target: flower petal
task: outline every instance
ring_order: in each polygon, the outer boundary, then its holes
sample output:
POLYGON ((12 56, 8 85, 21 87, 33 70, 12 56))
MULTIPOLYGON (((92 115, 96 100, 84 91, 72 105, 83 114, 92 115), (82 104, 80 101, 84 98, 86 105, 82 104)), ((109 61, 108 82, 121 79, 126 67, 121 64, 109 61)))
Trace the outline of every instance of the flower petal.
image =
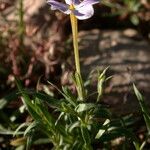
POLYGON ((82 2, 79 0, 65 0, 66 4, 71 5, 78 5, 82 2))
POLYGON ((79 0, 73 0, 73 4, 76 5, 78 5, 82 2, 79 0))
POLYGON ((77 7, 81 7, 85 6, 92 5, 99 3, 99 0, 84 0, 84 1, 80 3, 77 7))
POLYGON ((73 4, 72 0, 65 0, 66 4, 70 5, 73 4))
POLYGON ((73 10, 72 12, 78 19, 78 17, 82 17, 86 15, 85 14, 81 13, 77 10, 73 10))
POLYGON ((59 10, 66 14, 70 14, 71 11, 69 10, 68 5, 52 0, 50 0, 46 2, 50 5, 51 5, 51 9, 54 10, 58 9, 59 10))
POLYGON ((92 5, 88 5, 86 6, 85 6, 78 8, 75 10, 73 11, 75 12, 73 12, 76 17, 80 20, 88 19, 89 18, 93 16, 94 12, 93 6, 92 5))

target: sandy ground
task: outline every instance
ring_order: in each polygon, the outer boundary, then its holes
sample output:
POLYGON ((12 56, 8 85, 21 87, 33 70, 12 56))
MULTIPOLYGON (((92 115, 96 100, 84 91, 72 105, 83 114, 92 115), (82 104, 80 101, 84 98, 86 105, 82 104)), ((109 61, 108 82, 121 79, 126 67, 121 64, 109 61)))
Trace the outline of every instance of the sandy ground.
POLYGON ((109 81, 109 85, 106 89, 106 93, 109 93, 102 99, 107 103, 111 105, 114 110, 115 105, 115 110, 119 112, 121 108, 124 113, 130 112, 134 112, 137 108, 137 102, 133 94, 132 82, 136 83, 137 87, 142 91, 147 101, 149 101, 150 89, 150 47, 149 43, 142 38, 135 30, 131 29, 127 29, 120 31, 116 30, 110 31, 112 30, 100 31, 101 30, 84 31, 79 33, 80 45, 80 52, 81 60, 83 75, 86 77, 89 72, 96 68, 102 69, 110 66, 109 75, 113 75, 113 78, 109 81))

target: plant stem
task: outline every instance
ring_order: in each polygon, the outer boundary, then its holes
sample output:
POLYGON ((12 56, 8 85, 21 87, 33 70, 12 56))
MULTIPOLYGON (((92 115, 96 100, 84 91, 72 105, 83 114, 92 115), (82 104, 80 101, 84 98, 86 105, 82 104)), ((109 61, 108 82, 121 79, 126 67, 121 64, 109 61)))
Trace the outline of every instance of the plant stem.
POLYGON ((73 44, 74 50, 75 60, 76 72, 81 76, 80 66, 79 57, 78 42, 78 30, 77 19, 74 14, 70 14, 71 25, 72 27, 73 40, 73 44))
POLYGON ((25 26, 23 18, 24 16, 23 4, 23 0, 20 0, 19 3, 19 11, 18 9, 19 15, 19 33, 20 43, 21 47, 22 47, 24 40, 24 33, 25 27, 24 29, 25 26))
POLYGON ((79 56, 78 41, 78 28, 77 19, 75 15, 74 14, 70 14, 71 26, 72 27, 73 41, 74 52, 75 62, 76 69, 75 76, 75 82, 79 98, 79 99, 83 101, 85 97, 85 91, 82 78, 80 68, 80 60, 79 56))

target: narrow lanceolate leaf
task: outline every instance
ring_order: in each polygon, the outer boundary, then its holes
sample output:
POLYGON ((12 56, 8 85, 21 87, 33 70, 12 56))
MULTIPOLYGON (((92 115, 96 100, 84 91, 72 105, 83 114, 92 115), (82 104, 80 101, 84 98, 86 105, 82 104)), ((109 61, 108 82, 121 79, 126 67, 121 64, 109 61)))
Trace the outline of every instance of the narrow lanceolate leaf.
POLYGON ((27 122, 23 123, 20 125, 19 126, 14 132, 13 136, 16 136, 19 131, 23 128, 30 125, 32 123, 25 123, 27 122))
POLYGON ((14 99, 17 99, 18 95, 17 96, 16 91, 13 92, 2 98, 0 98, 0 109, 2 109, 10 102, 14 99))
POLYGON ((31 123, 30 124, 26 129, 24 132, 24 136, 26 136, 33 128, 37 127, 39 123, 35 121, 31 123))
POLYGON ((78 94, 79 100, 82 101, 85 99, 86 95, 86 94, 83 82, 81 75, 76 72, 74 76, 72 76, 72 79, 76 87, 78 94))
POLYGON ((103 94, 104 83, 106 80, 106 75, 105 75, 107 70, 108 70, 109 67, 108 67, 104 70, 103 71, 101 74, 99 74, 98 80, 97 89, 98 95, 97 100, 98 102, 103 94))
POLYGON ((26 148, 26 150, 30 150, 33 143, 34 142, 33 139, 34 134, 31 133, 28 137, 27 135, 26 148))
POLYGON ((34 95, 34 96, 44 102, 46 102, 52 107, 56 108, 60 108, 60 101, 59 101, 56 99, 44 93, 38 92, 36 92, 32 94, 34 95))
POLYGON ((40 117, 36 111, 36 109, 32 103, 30 98, 26 93, 25 91, 24 93, 24 91, 19 80, 17 79, 15 79, 16 83, 20 93, 21 93, 22 97, 22 99, 28 110, 31 115, 34 119, 39 120, 40 117))
POLYGON ((69 124, 68 131, 70 134, 75 128, 80 127, 80 122, 79 121, 75 121, 77 122, 73 122, 70 126, 69 124))
POLYGON ((90 145, 91 144, 91 140, 90 135, 88 130, 85 126, 81 126, 81 132, 83 140, 85 144, 86 145, 90 145))
POLYGON ((68 105, 65 103, 61 103, 62 107, 61 111, 67 113, 71 114, 75 116, 78 116, 77 112, 73 109, 75 108, 73 108, 69 105, 68 105))
MULTIPOLYGON (((95 139, 98 139, 105 133, 106 129, 105 127, 104 129, 100 129, 97 134, 96 133, 95 139)), ((108 119, 107 118, 103 124, 103 126, 105 126, 110 123, 110 120, 108 119)))
POLYGON ((150 115, 149 110, 147 106, 144 101, 144 98, 143 97, 134 84, 133 85, 134 91, 139 102, 143 115, 147 128, 149 135, 150 133, 150 115))
POLYGON ((64 95, 62 95, 66 98, 64 99, 69 102, 69 103, 75 107, 77 104, 76 98, 68 88, 69 87, 62 87, 62 89, 64 93, 64 95))
POLYGON ((87 111, 91 109, 96 107, 96 105, 91 103, 83 103, 79 104, 76 108, 76 111, 79 112, 87 111))
POLYGON ((17 136, 18 135, 21 135, 25 132, 18 131, 16 134, 15 132, 16 131, 14 131, 7 129, 0 125, 0 134, 5 135, 14 135, 14 132, 17 136))

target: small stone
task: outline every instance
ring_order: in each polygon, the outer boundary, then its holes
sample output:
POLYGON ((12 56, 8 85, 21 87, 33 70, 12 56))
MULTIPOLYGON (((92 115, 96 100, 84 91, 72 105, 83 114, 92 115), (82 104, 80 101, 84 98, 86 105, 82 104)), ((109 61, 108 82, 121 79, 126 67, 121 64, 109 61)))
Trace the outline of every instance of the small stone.
POLYGON ((123 31, 123 34, 128 37, 134 37, 138 35, 137 31, 133 29, 127 29, 123 31))

